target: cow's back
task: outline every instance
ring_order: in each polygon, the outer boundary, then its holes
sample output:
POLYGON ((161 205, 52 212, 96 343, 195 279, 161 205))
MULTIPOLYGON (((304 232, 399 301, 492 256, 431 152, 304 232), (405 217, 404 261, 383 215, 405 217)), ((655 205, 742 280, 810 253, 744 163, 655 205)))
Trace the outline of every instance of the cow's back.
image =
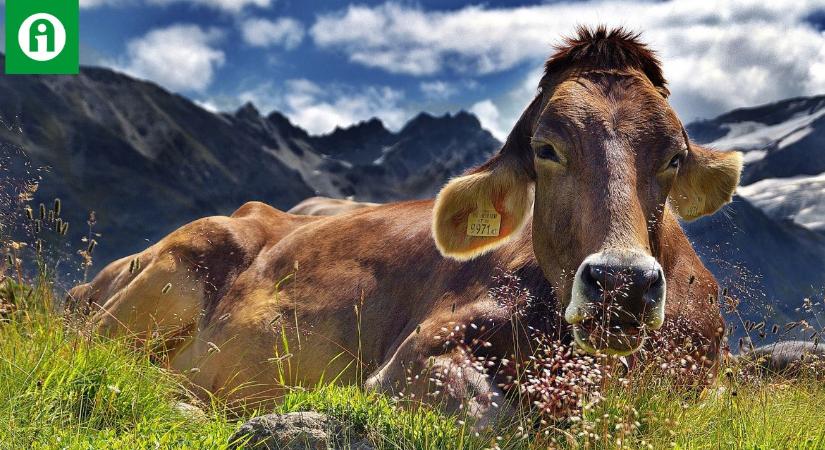
POLYGON ((274 245, 293 230, 318 218, 294 216, 258 202, 248 202, 229 216, 218 216, 203 218, 182 226, 142 252, 122 258, 106 266, 91 282, 77 286, 68 293, 67 306, 84 311, 92 316, 92 322, 107 333, 138 335, 157 325, 180 327, 192 326, 197 317, 212 303, 216 302, 238 275, 251 265, 263 248, 274 245))
POLYGON ((321 216, 331 216, 349 212, 368 207, 378 206, 378 203, 358 202, 347 199, 338 199, 318 196, 309 198, 304 200, 289 210, 288 213, 298 215, 321 216))

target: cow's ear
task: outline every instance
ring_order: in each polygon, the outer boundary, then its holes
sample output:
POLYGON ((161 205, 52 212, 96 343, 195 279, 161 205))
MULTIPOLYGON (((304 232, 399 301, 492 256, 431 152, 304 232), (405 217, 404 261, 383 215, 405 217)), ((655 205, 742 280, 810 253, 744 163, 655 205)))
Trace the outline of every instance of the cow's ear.
POLYGON ((680 167, 670 193, 670 201, 679 216, 686 220, 693 220, 703 216, 712 214, 731 201, 739 181, 743 163, 742 153, 737 151, 721 152, 708 149, 692 143, 687 157, 680 167))
POLYGON ((441 190, 436 199, 433 214, 432 232, 436 244, 442 255, 459 260, 469 260, 504 244, 521 230, 530 214, 533 201, 533 182, 516 164, 503 157, 491 161, 472 173, 453 179, 441 190))

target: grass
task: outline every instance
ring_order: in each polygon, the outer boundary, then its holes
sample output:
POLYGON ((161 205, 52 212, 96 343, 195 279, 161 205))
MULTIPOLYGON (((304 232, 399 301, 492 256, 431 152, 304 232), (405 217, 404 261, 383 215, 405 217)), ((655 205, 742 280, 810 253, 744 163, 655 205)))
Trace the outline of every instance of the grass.
MULTIPOLYGON (((327 386, 311 390, 298 389, 288 394, 276 412, 315 410, 329 414, 368 436, 380 448, 396 449, 523 448, 555 448, 802 449, 825 449, 825 383, 811 379, 741 378, 736 366, 712 388, 699 393, 673 389, 666 380, 649 377, 646 381, 626 384, 612 383, 602 392, 603 400, 584 410, 576 420, 536 427, 531 417, 514 418, 512 425, 478 435, 456 417, 447 417, 430 408, 400 409, 395 400, 353 387, 327 386)), ((205 408, 206 416, 195 420, 175 407, 180 400, 191 401, 181 378, 154 365, 148 354, 132 349, 127 342, 109 340, 76 332, 59 317, 50 312, 51 290, 46 282, 31 290, 6 279, 0 287, 0 295, 8 301, 0 328, 0 448, 17 449, 165 449, 226 448, 230 437, 244 420, 231 415, 217 401, 205 408)))
POLYGON ((196 424, 175 408, 175 404, 184 394, 179 378, 152 364, 148 356, 131 350, 124 343, 85 336, 68 330, 63 321, 46 312, 49 297, 43 288, 36 289, 27 297, 24 290, 17 288, 18 297, 27 299, 0 329, 0 447, 12 449, 31 448, 113 449, 166 448, 219 448, 225 445, 236 426, 218 413, 196 424))

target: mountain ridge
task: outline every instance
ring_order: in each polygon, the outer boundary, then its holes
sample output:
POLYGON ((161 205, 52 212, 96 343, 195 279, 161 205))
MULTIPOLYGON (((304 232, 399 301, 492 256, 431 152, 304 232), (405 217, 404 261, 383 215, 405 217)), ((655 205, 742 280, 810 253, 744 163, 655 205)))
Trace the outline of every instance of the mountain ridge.
MULTIPOLYGON (((0 128, 0 142, 25 150, 34 166, 53 168, 43 175, 35 201, 48 204, 57 196, 82 211, 66 210, 75 225, 84 224, 87 211, 97 210, 97 225, 102 238, 97 251, 99 264, 140 249, 182 224, 203 216, 228 214, 248 200, 261 200, 284 210, 312 195, 351 196, 367 201, 386 201, 397 198, 420 198, 434 195, 441 181, 485 160, 501 144, 476 121, 456 121, 466 112, 432 119, 455 128, 451 136, 435 136, 407 131, 389 132, 377 118, 320 136, 312 136, 276 110, 264 116, 252 103, 241 106, 233 113, 212 113, 179 94, 172 93, 151 82, 139 80, 107 69, 83 67, 77 76, 32 76, 0 77, 0 117, 19 126, 0 128), (450 148, 450 155, 428 159, 411 157, 412 148, 450 148), (328 148, 355 155, 371 151, 375 154, 352 162, 327 154, 328 148), (451 137, 461 133, 467 142, 457 142, 451 137), (362 133, 364 125, 382 134, 362 133), (393 154, 384 161, 377 161, 387 150, 393 154)), ((69 240, 76 243, 84 234, 79 226, 70 228, 69 240)))
MULTIPOLYGON (((40 187, 33 202, 49 205, 56 196, 63 200, 65 218, 72 223, 66 245, 77 248, 89 230, 84 226, 89 209, 97 211, 96 268, 112 260, 140 250, 181 225, 204 216, 229 214, 246 201, 259 200, 285 210, 308 196, 322 195, 380 202, 433 197, 448 179, 486 160, 502 145, 466 110, 440 116, 419 113, 397 131, 390 130, 375 117, 322 135, 311 135, 277 110, 264 114, 250 102, 231 112, 211 113, 183 96, 166 91, 158 85, 101 68, 83 68, 78 76, 0 77, 0 118, 14 118, 15 126, 0 127, 0 148, 5 152, 24 148, 34 167, 50 167, 52 172, 37 172, 40 187)), ((825 283, 825 237, 806 228, 794 218, 776 214, 745 185, 734 202, 717 215, 683 225, 701 258, 723 284, 738 296, 770 310, 779 321, 798 318, 795 308, 804 297, 820 293, 825 283)), ((757 142, 755 147, 745 148, 748 174, 754 164, 790 147, 801 154, 816 154, 806 136, 820 136, 820 96, 734 111, 718 118, 687 125, 690 136, 703 144, 757 142), (775 142, 809 126, 809 133, 781 148, 775 142)), ((792 165, 782 168, 783 159, 771 157, 769 167, 772 172, 797 171, 792 165)), ((775 201, 795 211, 802 207, 794 202, 775 201)), ((787 178, 765 178, 779 181, 787 188, 787 178)), ((815 198, 808 200, 824 207, 825 203, 815 198)))

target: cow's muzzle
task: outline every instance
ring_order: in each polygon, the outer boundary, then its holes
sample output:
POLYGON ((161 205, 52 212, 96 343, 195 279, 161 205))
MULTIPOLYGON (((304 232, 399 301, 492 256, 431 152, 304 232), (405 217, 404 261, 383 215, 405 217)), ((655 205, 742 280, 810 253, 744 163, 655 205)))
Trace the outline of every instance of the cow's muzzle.
POLYGON ((642 345, 648 330, 658 329, 663 325, 666 294, 666 281, 661 265, 652 257, 638 251, 606 251, 590 255, 578 268, 572 288, 571 300, 565 311, 565 320, 573 326, 574 336, 579 346, 592 353, 599 351, 606 353, 624 355, 634 352, 642 345))

